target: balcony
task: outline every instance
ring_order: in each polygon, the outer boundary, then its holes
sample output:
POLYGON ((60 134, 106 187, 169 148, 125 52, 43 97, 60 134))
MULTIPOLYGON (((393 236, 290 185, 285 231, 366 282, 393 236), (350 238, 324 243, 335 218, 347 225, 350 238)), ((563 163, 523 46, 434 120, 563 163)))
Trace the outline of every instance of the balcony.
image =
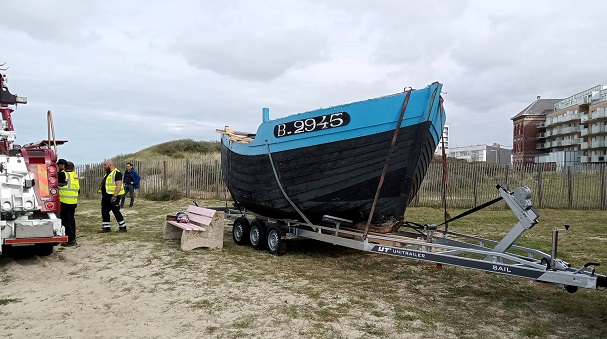
POLYGON ((589 115, 587 114, 582 114, 580 118, 580 122, 583 123, 587 122, 589 119, 589 115))
POLYGON ((587 136, 589 133, 589 129, 587 128, 582 128, 580 131, 581 136, 584 137, 582 136, 587 136))
POLYGON ((598 140, 596 141, 592 141, 591 143, 591 147, 594 148, 604 148, 606 147, 606 143, 605 140, 598 140))
POLYGON ((598 162, 605 162, 605 156, 601 156, 595 155, 591 157, 591 162, 595 163, 598 162))
POLYGON ((580 140, 576 138, 572 138, 574 139, 568 139, 562 140, 561 145, 564 146, 578 145, 580 140))
POLYGON ((589 120, 596 120, 603 119, 607 118, 607 114, 605 110, 603 109, 601 110, 599 110, 592 112, 590 117, 589 120))
POLYGON ((583 163, 588 163, 590 161, 590 157, 586 156, 581 156, 580 158, 580 162, 583 163))
POLYGON ((570 134, 578 132, 580 130, 580 126, 579 125, 577 126, 569 127, 565 127, 561 128, 560 133, 561 134, 570 134))
POLYGON ((579 121, 581 115, 578 113, 574 113, 576 114, 571 114, 563 115, 546 119, 546 126, 556 125, 559 124, 571 121, 579 121))
POLYGON ((605 126, 606 125, 602 125, 597 124, 590 126, 590 134, 598 134, 605 133, 607 130, 605 126))
POLYGON ((562 140, 555 140, 557 141, 552 141, 551 143, 551 147, 558 147, 562 146, 562 140))
POLYGON ((589 143, 587 142, 582 142, 581 145, 581 147, 580 147, 582 150, 590 148, 589 147, 589 143))
POLYGON ((580 114, 578 113, 579 114, 574 114, 562 116, 558 117, 558 122, 561 123, 578 120, 580 120, 580 114))
POLYGON ((537 137, 538 139, 545 138, 546 138, 546 133, 537 133, 537 137))

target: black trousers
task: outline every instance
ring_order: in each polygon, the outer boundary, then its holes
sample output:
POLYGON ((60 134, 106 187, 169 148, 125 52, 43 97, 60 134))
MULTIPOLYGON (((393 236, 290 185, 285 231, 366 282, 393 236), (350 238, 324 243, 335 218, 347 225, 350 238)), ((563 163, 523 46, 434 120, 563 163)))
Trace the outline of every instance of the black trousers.
POLYGON ((118 196, 114 204, 111 203, 112 195, 103 195, 101 202, 102 228, 110 228, 110 211, 113 213, 120 227, 126 227, 123 215, 120 211, 120 202, 121 196, 118 196))
POLYGON ((130 206, 133 206, 134 200, 134 190, 135 190, 134 186, 127 184, 125 184, 124 187, 125 193, 121 198, 121 204, 120 202, 121 207, 123 207, 125 202, 125 199, 128 193, 130 197, 130 206))
POLYGON ((76 211, 77 204, 72 204, 60 203, 60 216, 62 225, 65 227, 66 234, 69 242, 74 241, 76 238, 76 236, 75 209, 76 211))

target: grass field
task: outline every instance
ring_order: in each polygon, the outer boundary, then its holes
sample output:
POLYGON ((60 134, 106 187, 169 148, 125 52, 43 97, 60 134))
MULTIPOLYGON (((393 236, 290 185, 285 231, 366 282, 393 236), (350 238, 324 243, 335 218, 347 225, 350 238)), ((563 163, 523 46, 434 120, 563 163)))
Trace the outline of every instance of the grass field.
MULTIPOLYGON (((446 266, 441 271, 428 263, 361 252, 329 245, 303 241, 292 245, 286 255, 278 257, 247 247, 236 246, 226 228, 224 251, 218 252, 203 250, 180 252, 176 242, 165 242, 159 231, 164 216, 186 208, 189 200, 166 203, 139 200, 133 209, 124 210, 129 226, 129 233, 108 236, 96 233, 100 226, 99 201, 82 201, 77 208, 78 237, 108 242, 130 241, 149 244, 168 253, 167 265, 176 265, 195 272, 199 267, 194 263, 212 258, 218 262, 205 284, 216 286, 262 285, 277 282, 296 297, 308 300, 306 307, 288 304, 268 308, 263 315, 249 316, 233 326, 241 326, 243 334, 258 321, 258 317, 286 316, 310 323, 304 337, 348 337, 338 329, 338 324, 356 319, 360 331, 372 337, 398 337, 398 333, 424 333, 444 330, 456 337, 493 338, 497 336, 544 338, 607 338, 607 292, 583 289, 572 295, 553 286, 523 279, 446 266)), ((607 262, 607 211, 540 210, 540 223, 523 235, 516 244, 550 252, 552 227, 570 224, 572 229, 560 235, 559 257, 578 267, 589 261, 607 262)), ((490 210, 481 211, 452 223, 450 230, 499 240, 517 221, 510 211, 490 210)), ((421 223, 437 223, 441 221, 442 210, 429 208, 410 208, 405 219, 421 223)), ((191 308, 211 308, 211 304, 235 302, 229 300, 191 300, 191 308)), ((209 334, 217 335, 227 329, 211 328, 209 334)), ((207 201, 205 206, 222 206, 223 202, 207 201)), ((450 211, 452 217, 462 211, 450 211)), ((601 266, 598 273, 607 273, 601 266)), ((153 256, 149 260, 160 259, 153 256)))

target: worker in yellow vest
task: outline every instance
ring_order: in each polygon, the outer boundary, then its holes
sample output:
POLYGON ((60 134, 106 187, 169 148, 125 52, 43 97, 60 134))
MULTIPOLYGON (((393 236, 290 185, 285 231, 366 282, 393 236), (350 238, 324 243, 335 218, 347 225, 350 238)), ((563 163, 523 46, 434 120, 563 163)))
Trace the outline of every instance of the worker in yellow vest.
POLYGON ((77 206, 79 190, 80 188, 78 176, 74 170, 74 166, 73 162, 60 159, 58 163, 62 162, 64 169, 65 180, 63 184, 60 182, 59 192, 60 196, 60 208, 61 206, 60 215, 62 224, 65 228, 66 234, 68 237, 68 242, 63 244, 63 246, 72 246, 77 245, 76 238, 76 234, 75 211, 77 206))
POLYGON ((118 223, 118 232, 127 232, 125 220, 120 210, 120 205, 121 197, 125 192, 122 183, 123 179, 123 175, 115 166, 112 160, 105 160, 104 165, 105 175, 98 190, 102 195, 101 207, 102 221, 102 226, 101 233, 111 232, 110 211, 112 211, 118 223))

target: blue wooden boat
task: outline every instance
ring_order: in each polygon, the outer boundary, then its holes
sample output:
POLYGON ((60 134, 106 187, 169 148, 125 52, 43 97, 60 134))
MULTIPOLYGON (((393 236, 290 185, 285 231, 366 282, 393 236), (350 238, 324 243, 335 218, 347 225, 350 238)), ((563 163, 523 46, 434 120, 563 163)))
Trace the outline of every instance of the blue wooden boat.
POLYGON ((371 214, 374 223, 382 223, 388 220, 402 220, 406 207, 418 191, 441 136, 446 118, 442 103, 441 83, 433 83, 425 88, 337 106, 315 110, 270 120, 268 108, 263 110, 263 122, 254 134, 234 132, 228 128, 222 131, 221 160, 223 177, 235 203, 253 212, 267 217, 319 221, 326 214, 355 221, 366 221, 371 214))

